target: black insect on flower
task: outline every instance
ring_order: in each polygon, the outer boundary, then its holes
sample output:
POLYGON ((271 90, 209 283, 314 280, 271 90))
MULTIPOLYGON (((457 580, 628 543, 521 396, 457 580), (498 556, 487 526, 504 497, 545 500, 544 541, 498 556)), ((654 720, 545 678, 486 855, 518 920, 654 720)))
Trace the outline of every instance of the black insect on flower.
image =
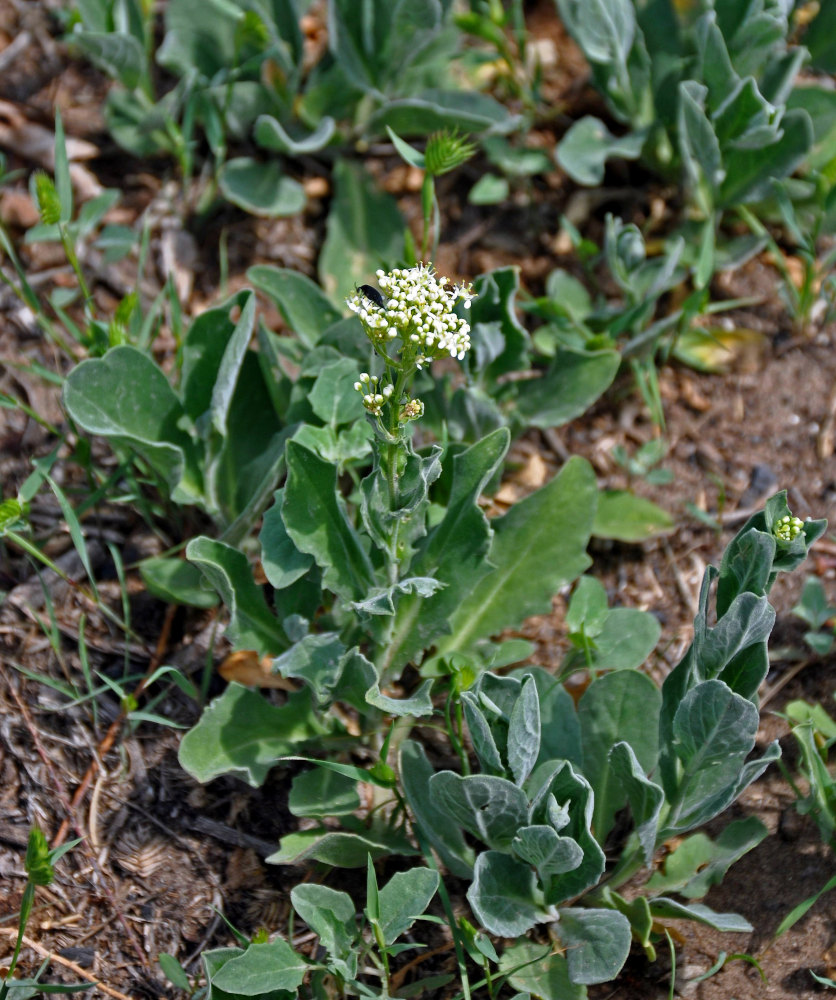
POLYGON ((381 308, 385 308, 386 303, 380 291, 376 288, 368 284, 364 284, 359 286, 355 286, 355 290, 374 304, 381 308))

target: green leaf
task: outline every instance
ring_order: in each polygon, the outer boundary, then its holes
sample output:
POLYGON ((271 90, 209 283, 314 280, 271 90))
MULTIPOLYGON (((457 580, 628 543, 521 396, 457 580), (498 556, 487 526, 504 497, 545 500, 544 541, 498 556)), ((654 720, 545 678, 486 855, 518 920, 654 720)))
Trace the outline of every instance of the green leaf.
POLYGON ((770 533, 753 528, 740 533, 730 542, 723 553, 717 585, 716 610, 719 619, 726 614, 735 598, 748 591, 759 598, 768 592, 777 545, 775 537, 770 533))
POLYGON ((329 963, 345 979, 354 979, 357 971, 357 933, 355 904, 347 893, 335 890, 323 885, 312 883, 303 883, 293 887, 290 894, 294 909, 304 922, 318 935, 321 945, 328 951, 329 963))
POLYGON ((62 117, 60 111, 56 110, 55 123, 54 162, 54 175, 55 187, 59 198, 61 209, 59 222, 64 223, 70 223, 73 217, 73 190, 62 117))
POLYGON ((824 3, 819 6, 817 14, 809 24, 803 38, 804 44, 809 50, 813 68, 830 73, 836 72, 836 8, 829 4, 824 3))
POLYGON ((222 439, 213 434, 209 445, 206 472, 206 493, 225 526, 224 540, 231 542, 246 535, 251 525, 267 504, 283 469, 284 444, 292 429, 281 425, 274 411, 261 368, 254 352, 246 351, 228 410, 225 415, 226 433, 222 439), (253 413, 259 414, 258 420, 253 421, 253 413))
POLYGON ((289 586, 305 575, 314 563, 313 557, 298 550, 287 533, 282 514, 283 490, 277 490, 274 495, 274 503, 264 514, 259 540, 261 545, 262 568, 269 583, 277 590, 281 590, 289 586))
POLYGON ((652 502, 626 491, 610 490, 600 491, 592 533, 597 537, 632 543, 643 541, 649 538, 672 531, 674 524, 672 516, 652 502))
POLYGON ((319 285, 303 274, 287 269, 264 265, 248 268, 247 278, 255 287, 275 303, 290 330, 308 347, 313 347, 326 330, 341 319, 341 314, 323 292, 319 285))
POLYGON ((408 698, 392 698, 382 693, 377 682, 369 688, 365 696, 366 703, 388 715, 399 717, 420 717, 432 715, 434 710, 430 693, 433 684, 432 680, 427 680, 408 698))
POLYGON ((510 196, 510 184, 507 178, 487 173, 481 175, 468 193, 468 203, 475 205, 494 205, 502 203, 510 196))
POLYGON ((176 987, 187 992, 191 990, 191 983, 188 976, 177 959, 173 956, 167 953, 160 953, 158 956, 158 962, 166 978, 176 987))
POLYGON ((755 743, 758 726, 758 711, 751 702, 736 694, 722 681, 710 680, 697 685, 682 700, 673 719, 674 750, 684 766, 676 795, 676 800, 666 820, 666 833, 683 832, 708 820, 728 806, 747 785, 764 770, 768 763, 781 755, 776 741, 761 759, 743 764, 755 743))
POLYGON ((334 193, 327 223, 327 234, 319 258, 319 274, 323 289, 335 301, 343 299, 353 291, 355 284, 365 283, 378 267, 387 267, 399 261, 403 247, 404 221, 393 198, 377 189, 366 171, 344 158, 339 158, 334 169, 334 193))
POLYGON ((303 210, 306 200, 304 189, 298 182, 284 175, 278 163, 274 161, 262 162, 250 157, 240 157, 229 160, 222 166, 218 179, 219 188, 226 199, 251 214, 271 218, 295 215, 303 210))
POLYGON ((755 150, 749 149, 731 149, 726 152, 725 159, 726 175, 719 192, 719 205, 732 205, 754 201, 768 196, 774 181, 789 176, 803 161, 813 143, 813 128, 809 115, 803 109, 793 109, 786 112, 781 120, 781 134, 778 141, 755 150))
POLYGON ((586 412, 611 384, 619 368, 621 357, 616 350, 587 351, 561 347, 557 349, 549 367, 540 378, 524 380, 518 384, 517 411, 526 424, 543 428, 560 426, 586 412))
POLYGON ((423 650, 450 630, 448 620, 479 577, 489 570, 485 558, 489 548, 491 532, 487 519, 478 504, 479 497, 505 456, 510 440, 508 429, 500 428, 465 450, 454 454, 450 497, 442 518, 419 543, 410 570, 416 574, 433 576, 448 586, 429 598, 405 597, 398 603, 395 625, 384 665, 384 674, 423 654, 423 650))
POLYGON ((618 742, 611 748, 609 755, 609 763, 612 773, 620 783, 629 804, 634 819, 636 836, 642 849, 645 865, 650 865, 655 851, 657 833, 662 806, 665 800, 664 792, 660 786, 647 778, 631 746, 625 742, 618 742))
POLYGON ((310 450, 291 440, 286 445, 287 475, 282 510, 286 531, 298 549, 313 556, 323 572, 324 586, 348 600, 364 599, 375 584, 373 568, 357 533, 347 518, 344 504, 337 491, 337 471, 334 466, 321 460, 310 450))
POLYGON ((619 137, 614 136, 598 118, 587 115, 573 123, 558 145, 556 151, 557 162, 575 182, 587 186, 599 186, 604 178, 606 161, 611 158, 634 160, 640 156, 647 136, 647 130, 636 130, 619 137))
POLYGON ((763 823, 754 815, 731 822, 714 841, 702 831, 683 839, 665 860, 664 871, 656 871, 646 883, 647 889, 653 893, 674 891, 689 898, 703 898, 708 892, 710 887, 721 882, 729 867, 761 842, 768 832, 763 823))
POLYGON ((274 660, 272 666, 273 671, 281 676, 302 679, 310 687, 320 707, 331 702, 331 691, 339 679, 343 665, 343 659, 346 649, 336 632, 308 633, 274 660))
POLYGON ((583 851, 579 844, 571 837, 561 837, 552 826, 540 825, 532 825, 520 829, 512 844, 513 851, 522 860, 534 866, 541 881, 546 883, 552 875, 558 875, 576 869, 583 861, 583 851))
POLYGON ((435 797, 430 793, 429 784, 434 771, 427 758, 423 746, 415 741, 406 739, 400 750, 399 769, 405 797, 420 829, 451 873, 462 878, 469 878, 472 874, 474 852, 466 843, 459 827, 450 823, 447 813, 441 809, 435 797))
POLYGON ((624 915, 614 910, 573 907, 560 909, 560 918, 555 928, 566 951, 570 979, 573 983, 590 984, 606 982, 615 978, 626 960, 630 949, 631 931, 629 922, 624 915))
POLYGON ((444 129, 450 129, 468 133, 477 133, 488 129, 507 130, 514 127, 515 119, 500 102, 489 96, 473 90, 453 90, 427 89, 416 95, 389 101, 370 119, 369 128, 377 132, 389 127, 400 135, 424 135, 444 129))
POLYGON ((650 900, 651 915, 656 919, 662 918, 673 919, 689 919, 723 932, 749 933, 753 931, 752 925, 740 915, 731 913, 718 913, 703 904, 693 903, 687 905, 665 897, 658 897, 650 900))
POLYGON ((360 394, 353 388, 360 372, 355 361, 347 358, 343 358, 321 369, 308 395, 308 399, 314 412, 324 423, 334 426, 363 421, 365 412, 360 394))
POLYGON ((378 837, 370 833, 366 835, 349 832, 339 832, 318 828, 285 835, 281 840, 279 850, 265 859, 270 864, 299 864, 306 860, 313 859, 335 867, 364 868, 370 855, 373 860, 389 854, 412 855, 417 853, 403 837, 378 837))
POLYGON ((578 843, 583 851, 583 859, 580 865, 564 873, 554 875, 543 891, 548 904, 556 904, 577 897, 597 883, 605 867, 604 853, 591 832, 594 798, 591 786, 583 775, 575 771, 568 761, 554 761, 542 767, 553 769, 539 791, 531 810, 533 823, 547 822, 578 843), (562 816, 554 815, 559 808, 562 816))
POLYGON ((326 147, 335 133, 336 123, 330 116, 323 116, 313 131, 301 139, 292 138, 276 118, 270 115, 263 114, 259 116, 255 124, 254 134, 256 142, 264 148, 277 151, 293 157, 300 157, 317 152, 326 147))
POLYGON ((80 49, 91 62, 129 90, 135 88, 139 83, 143 73, 144 53, 140 40, 126 33, 115 31, 110 32, 76 31, 71 35, 71 45, 80 49))
POLYGON ((498 851, 490 850, 478 855, 474 868, 473 881, 467 893, 467 898, 475 915, 485 929, 494 935, 513 938, 524 934, 537 923, 550 919, 550 914, 538 899, 534 873, 530 866, 498 851))
POLYGON ((423 914, 435 894, 439 884, 439 876, 437 871, 423 867, 415 867, 405 872, 397 873, 379 892, 380 923, 386 945, 391 945, 410 928, 417 918, 423 914))
POLYGON ((352 814, 360 805, 360 799, 356 785, 356 781, 333 771, 317 767, 297 775, 293 780, 289 796, 288 805, 291 813, 298 817, 308 817, 323 818, 329 816, 338 816, 352 814))
POLYGON ((489 775, 475 775, 461 776, 451 771, 442 771, 431 777, 429 785, 431 794, 439 804, 459 825, 491 847, 508 849, 519 828, 528 823, 528 801, 522 790, 505 778, 489 775))
POLYGON ((452 619, 453 636, 439 642, 439 652, 469 649, 478 639, 496 634, 506 627, 518 625, 528 616, 549 611, 554 593, 589 567, 590 561, 586 549, 595 509, 596 491, 594 472, 585 460, 573 456, 547 485, 517 504, 506 514, 493 520, 494 538, 489 557, 495 568, 464 596, 452 619))
POLYGON ((590 670, 625 670, 639 667, 647 658, 655 647, 661 633, 661 627, 658 620, 651 613, 632 608, 615 608, 608 611, 601 630, 594 637, 594 647, 590 652, 591 659, 590 670))
POLYGON ((419 168, 423 170, 425 166, 425 159, 424 155, 412 147, 395 133, 391 128, 387 127, 386 131, 396 150, 401 157, 408 165, 419 168))
POLYGON ((209 704, 195 727, 185 734, 181 743, 178 758, 182 767, 198 781, 207 782, 222 774, 234 774, 256 788, 263 784, 269 771, 281 757, 291 755, 309 740, 328 731, 314 719, 308 692, 292 694, 285 705, 278 707, 272 705, 261 695, 232 682, 223 694, 209 704))
POLYGON ((187 420, 184 410, 161 370, 149 357, 130 345, 113 347, 103 358, 83 361, 68 375, 64 389, 64 404, 72 419, 88 433, 100 435, 129 445, 142 455, 173 489, 173 498, 182 502, 195 502, 201 491, 201 478, 192 439, 183 427, 187 420))
POLYGON ((541 726, 541 745, 538 766, 548 761, 557 760, 567 760, 579 766, 582 762, 580 731, 573 698, 551 673, 540 667, 523 667, 519 672, 515 671, 512 676, 528 674, 534 678, 539 694, 541 726))
POLYGON ((226 636, 239 648, 255 649, 260 655, 274 655, 288 646, 288 640, 280 624, 267 606, 263 591, 254 581, 252 570, 243 552, 224 543, 204 536, 191 539, 186 549, 187 558, 196 565, 219 594, 229 612, 230 620, 226 636))
POLYGON ((677 109, 677 135, 680 153, 689 185, 698 198, 704 212, 713 211, 717 198, 716 193, 724 178, 723 162, 718 140, 705 109, 705 102, 708 91, 704 85, 694 80, 686 80, 679 83, 679 99, 677 109))
POLYGON ((265 944, 251 944, 243 954, 228 961, 212 979, 212 986, 238 996, 258 996, 272 990, 282 990, 293 991, 301 984, 309 970, 308 962, 293 950, 286 941, 279 938, 265 944))
POLYGON ((626 804, 626 794, 619 777, 612 769, 609 755, 614 744, 622 741, 629 744, 645 774, 655 768, 658 751, 658 718, 661 705, 661 694, 658 688, 646 675, 634 670, 623 670, 601 676, 589 686, 578 704, 578 716, 581 728, 585 776, 594 790, 593 826, 598 842, 603 844, 612 826, 616 812, 626 804))
POLYGON ((499 970, 508 976, 508 981, 512 987, 544 1000, 585 1000, 587 992, 583 985, 571 982, 566 958, 549 944, 544 945, 521 939, 505 949, 500 959, 499 970))
POLYGON ((182 559, 166 557, 150 557, 139 562, 139 570, 148 592, 162 600, 175 604, 182 604, 195 607, 208 608, 216 606, 218 602, 217 594, 205 587, 203 575, 197 567, 182 559))
POLYGON ((570 600, 566 616, 566 625, 571 633, 579 633, 582 627, 584 635, 589 638, 597 638, 609 615, 606 590, 601 582, 590 576, 582 576, 578 581, 570 600))
POLYGON ((520 694, 511 713, 508 731, 507 752, 508 765, 518 786, 522 786, 530 774, 539 755, 541 728, 537 687, 533 678, 527 677, 523 682, 520 694))

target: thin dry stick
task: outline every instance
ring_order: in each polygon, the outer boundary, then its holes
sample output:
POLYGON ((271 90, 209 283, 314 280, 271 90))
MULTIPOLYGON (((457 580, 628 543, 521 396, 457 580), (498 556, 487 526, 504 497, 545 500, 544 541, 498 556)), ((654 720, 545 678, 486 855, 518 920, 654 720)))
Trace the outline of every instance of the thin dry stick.
MULTIPOLYGON (((107 986, 76 963, 48 951, 31 939, 24 935, 23 944, 36 952, 43 958, 47 958, 51 961, 62 965, 80 977, 94 984, 102 991, 116 1000, 132 1000, 134 999, 112 988, 107 986)), ((16 939, 18 930, 9 928, 0 928, 0 933, 16 939)))
MULTIPOLYGON (((51 762, 42 743, 27 706, 10 682, 7 686, 19 709, 37 750, 47 769, 60 802, 69 818, 68 825, 73 827, 80 838, 84 839, 85 834, 75 814, 74 808, 67 795, 66 791, 51 762)), ((143 966, 148 966, 149 961, 134 931, 128 924, 117 903, 94 854, 87 849, 86 853, 91 865, 100 877, 102 890, 124 930, 143 966)))
MULTIPOLYGON (((76 809, 87 792, 99 767, 99 763, 111 749, 124 723, 129 709, 124 705, 109 727, 80 783, 74 792, 71 804, 72 811, 76 809)), ((142 694, 149 678, 157 668, 162 659, 167 647, 173 619, 177 606, 169 605, 155 650, 145 674, 126 702, 137 701, 142 694)), ((62 821, 57 833, 52 842, 52 849, 59 847, 65 840, 70 827, 72 812, 62 821)))

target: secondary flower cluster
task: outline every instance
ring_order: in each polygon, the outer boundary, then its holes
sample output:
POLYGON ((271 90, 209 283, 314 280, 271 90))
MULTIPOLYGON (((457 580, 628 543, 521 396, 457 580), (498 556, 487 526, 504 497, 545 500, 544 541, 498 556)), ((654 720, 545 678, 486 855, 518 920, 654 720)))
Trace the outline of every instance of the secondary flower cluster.
POLYGON ((354 389, 362 394, 363 405, 369 412, 376 416, 380 415, 383 405, 389 398, 395 388, 390 384, 380 387, 378 377, 365 372, 360 374, 359 381, 354 383, 354 389))
POLYGON ((780 540, 786 542, 791 542, 800 534, 803 529, 803 523, 797 516, 785 515, 776 522, 773 528, 773 534, 780 540))
POLYGON ((437 278, 433 266, 421 264, 413 268, 389 271, 377 270, 381 304, 359 290, 347 299, 347 304, 359 317, 370 340, 384 359, 404 372, 419 369, 429 361, 449 356, 462 360, 470 347, 470 324, 453 311, 459 299, 467 309, 473 296, 470 286, 454 286, 448 291, 446 277, 437 278))

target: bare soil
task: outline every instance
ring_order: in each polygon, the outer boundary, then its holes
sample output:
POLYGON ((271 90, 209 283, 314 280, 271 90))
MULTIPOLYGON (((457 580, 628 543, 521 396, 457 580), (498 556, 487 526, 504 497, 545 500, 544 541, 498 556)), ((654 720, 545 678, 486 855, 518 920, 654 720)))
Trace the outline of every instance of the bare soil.
MULTIPOLYGON (((49 836, 85 838, 60 864, 54 885, 39 891, 20 970, 31 974, 48 955, 52 981, 96 980, 87 997, 176 997, 155 960, 165 950, 197 974, 200 951, 232 941, 219 910, 245 933, 286 931, 289 887, 313 873, 266 865, 263 860, 295 822, 285 806, 290 772, 278 767, 258 792, 230 778, 199 787, 177 765, 177 730, 125 724, 117 695, 105 689, 95 701, 69 706, 53 683, 81 684, 80 633, 92 668, 111 678, 142 677, 154 664, 175 663, 211 696, 224 688, 215 668, 226 651, 213 615, 165 607, 146 593, 131 563, 201 529, 196 520, 163 524, 157 538, 129 505, 105 504, 84 520, 94 573, 104 600, 121 612, 121 595, 111 545, 126 563, 133 637, 127 642, 91 603, 57 500, 42 494, 32 506, 35 539, 80 587, 41 573, 13 545, 0 549, 0 964, 12 953, 28 828, 37 821, 49 836)), ((662 487, 629 484, 673 513, 677 525, 669 535, 638 545, 594 542, 595 572, 606 584, 611 602, 650 610, 662 623, 662 640, 647 669, 660 680, 688 645, 700 579, 747 514, 778 488, 787 488, 792 511, 802 517, 836 517, 836 467, 832 440, 836 393, 836 327, 824 324, 796 337, 776 293, 777 273, 764 256, 717 282, 716 296, 763 295, 763 305, 732 316, 735 325, 757 331, 756 345, 718 376, 670 366, 660 372, 672 482, 662 487), (718 533, 687 512, 690 502, 718 519, 718 533)), ((0 83, 0 143, 12 167, 31 172, 39 163, 37 129, 51 131, 53 108, 60 105, 69 135, 94 144, 81 183, 123 187, 120 221, 133 221, 151 206, 161 220, 152 239, 158 288, 173 254, 189 312, 199 312, 218 292, 217 246, 222 228, 228 236, 231 289, 245 283, 245 267, 267 261, 313 273, 327 208, 327 187, 300 218, 268 223, 224 207, 201 231, 181 230, 167 243, 178 208, 170 163, 136 163, 114 148, 101 123, 102 76, 68 59, 47 3, 11 0, 0 14, 0 83)), ((741 798, 727 818, 757 814, 772 834, 734 867, 704 901, 716 910, 742 912, 756 929, 749 935, 722 935, 690 924, 674 926, 676 994, 701 1000, 810 999, 821 993, 807 970, 836 975, 836 895, 825 896, 777 942, 773 932, 790 908, 820 889, 836 870, 836 858, 820 844, 814 824, 796 815, 792 791, 774 767, 741 798), (723 951, 732 957, 717 975, 696 984, 723 951)), ((497 209, 474 209, 464 198, 481 167, 477 161, 440 191, 447 215, 440 267, 465 279, 503 263, 519 265, 523 286, 536 295, 551 268, 573 265, 557 235, 562 211, 596 235, 608 210, 645 223, 653 205, 670 196, 646 177, 616 171, 593 199, 555 172, 497 209)), ((629 485, 611 456, 614 444, 632 451, 656 432, 632 384, 625 378, 590 413, 553 433, 530 432, 517 442, 501 497, 506 503, 543 483, 571 453, 590 459, 604 488, 629 485)), ((779 737, 791 766, 795 749, 777 713, 789 698, 804 697, 833 709, 835 658, 809 658, 798 623, 789 614, 806 572, 818 574, 836 604, 836 545, 826 537, 804 568, 772 591, 779 616, 773 645, 780 650, 763 692, 762 744, 779 737)), ((65 425, 57 388, 19 369, 34 361, 61 373, 70 363, 45 341, 25 309, 0 288, 0 390, 22 399, 57 428, 65 425)), ((559 114, 537 134, 549 149, 572 118, 597 102, 585 85, 583 63, 545 1, 532 9, 530 24, 547 55, 545 88, 559 114)), ((4 496, 13 495, 31 470, 30 460, 50 452, 56 439, 17 409, 0 409, 0 476, 4 496)), ((37 288, 66 284, 71 278, 49 248, 22 245, 21 236, 34 217, 24 178, 0 190, 0 219, 15 239, 37 288)), ((656 964, 635 953, 616 982, 589 990, 592 999, 642 1000, 669 996, 672 960, 661 945, 656 964)), ((552 615, 529 621, 522 633, 537 640, 536 662, 555 666, 565 649, 565 595, 557 595, 552 615)), ((393 156, 379 156, 372 167, 414 221, 421 209, 413 180, 393 156)), ((115 303, 124 291, 126 274, 88 259, 99 303, 115 303)), ((76 457, 66 445, 53 474, 73 498, 89 489, 76 457)), ((196 721, 197 708, 173 687, 153 710, 183 727, 196 721)), ((442 942, 433 961, 439 972, 453 966, 442 942)), ((116 468, 106 447, 95 445, 99 468, 116 468)), ((341 884, 362 899, 362 887, 353 872, 341 884)))

